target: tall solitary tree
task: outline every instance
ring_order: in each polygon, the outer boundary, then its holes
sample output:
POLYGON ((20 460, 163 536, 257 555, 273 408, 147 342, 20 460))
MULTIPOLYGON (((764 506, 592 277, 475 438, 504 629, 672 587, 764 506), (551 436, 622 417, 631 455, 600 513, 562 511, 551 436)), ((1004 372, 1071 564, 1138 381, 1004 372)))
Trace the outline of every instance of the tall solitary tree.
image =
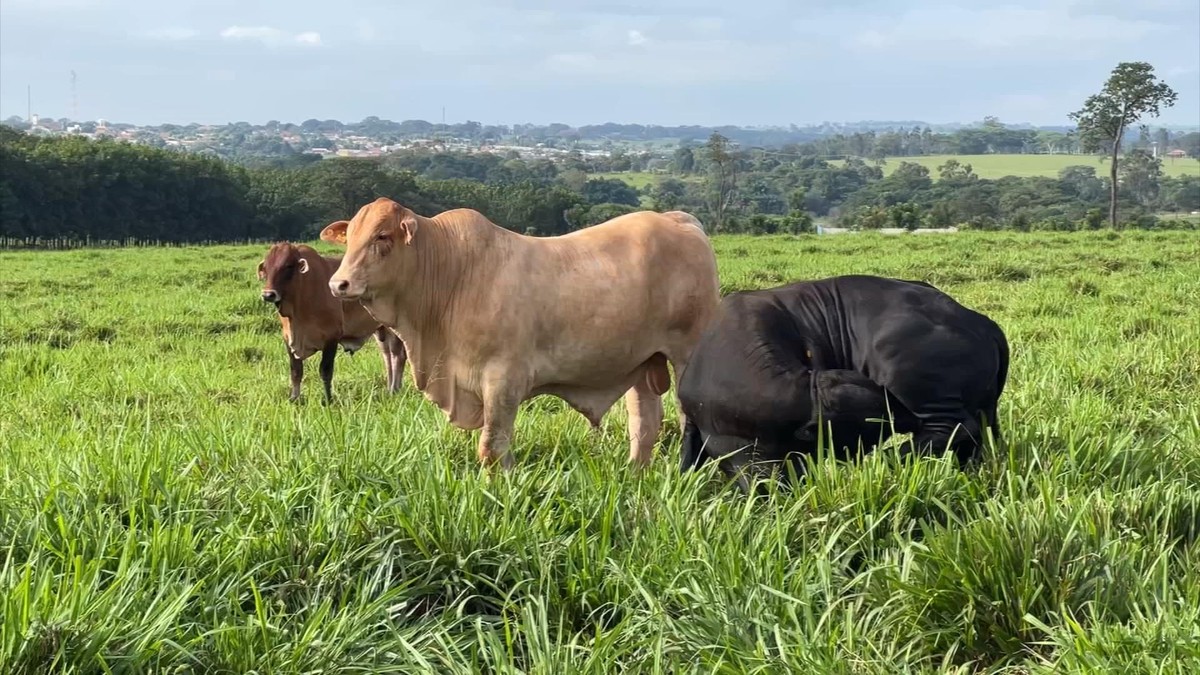
POLYGON ((738 159, 735 152, 731 150, 729 139, 714 130, 706 144, 710 183, 709 188, 709 207, 714 217, 714 232, 720 232, 724 226, 727 212, 734 201, 737 193, 737 179, 738 159))
POLYGON ((1151 65, 1145 62, 1121 62, 1115 67, 1100 93, 1087 97, 1082 108, 1069 114, 1069 118, 1077 124, 1085 149, 1093 150, 1106 146, 1111 150, 1109 219, 1112 227, 1117 228, 1118 164, 1122 138, 1126 130, 1145 115, 1157 117, 1161 109, 1175 104, 1178 95, 1167 84, 1157 79, 1151 65))

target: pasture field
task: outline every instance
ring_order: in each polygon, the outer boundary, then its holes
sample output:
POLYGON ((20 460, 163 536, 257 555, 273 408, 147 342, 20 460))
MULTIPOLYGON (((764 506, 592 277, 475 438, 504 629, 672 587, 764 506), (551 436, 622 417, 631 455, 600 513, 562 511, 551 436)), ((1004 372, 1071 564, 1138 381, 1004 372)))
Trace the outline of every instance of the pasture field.
POLYGON ((625 182, 632 187, 639 190, 654 184, 659 180, 668 175, 649 172, 640 172, 626 171, 624 172, 605 172, 593 174, 589 174, 589 178, 600 179, 617 179, 625 182))
MULTIPOLYGON (((1108 176, 1109 163, 1106 158, 1088 155, 1042 154, 986 154, 982 155, 935 155, 916 157, 889 157, 883 167, 884 175, 889 175, 903 162, 915 163, 927 167, 935 181, 938 177, 938 168, 949 159, 955 159, 962 163, 971 165, 976 175, 984 179, 996 179, 1008 176, 1025 177, 1057 177, 1062 169, 1074 165, 1090 166, 1095 168, 1097 175, 1108 176)), ((1193 158, 1173 159, 1163 157, 1162 164, 1163 175, 1169 177, 1188 176, 1200 176, 1200 162, 1193 158)))
MULTIPOLYGON (((985 155, 936 155, 912 157, 888 157, 883 167, 884 176, 889 175, 903 162, 917 163, 928 168, 933 179, 937 180, 938 167, 953 158, 962 163, 971 165, 975 174, 984 179, 998 179, 1006 176, 1029 177, 1056 177, 1063 168, 1074 165, 1093 166, 1098 175, 1106 176, 1109 169, 1107 159, 1091 156, 1079 155, 989 154, 985 155)), ((1200 161, 1194 158, 1172 159, 1164 157, 1162 167, 1164 176, 1172 177, 1187 176, 1200 176, 1200 161)), ((590 176, 594 178, 617 178, 637 189, 653 184, 666 175, 647 172, 609 172, 590 176)))
POLYGON ((626 467, 625 409, 618 403, 595 438, 582 418, 552 398, 529 402, 517 420, 514 471, 490 477, 475 464, 475 435, 451 429, 406 378, 401 394, 388 396, 377 347, 337 360, 333 406, 322 406, 315 358, 307 363, 303 400, 288 403, 287 363, 273 308, 260 302, 255 267, 266 246, 0 253, 0 672, 7 673, 770 673, 1195 673, 1200 662, 1200 242, 1187 232, 963 233, 954 236, 716 237, 725 292, 853 271, 925 279, 998 320, 1012 343, 1012 368, 1000 409, 1007 445, 990 450, 980 467, 963 472, 948 457, 902 458, 890 447, 854 463, 816 460, 806 481, 756 502, 723 485, 711 463, 699 474, 680 476, 673 402, 652 469, 640 477, 626 467))

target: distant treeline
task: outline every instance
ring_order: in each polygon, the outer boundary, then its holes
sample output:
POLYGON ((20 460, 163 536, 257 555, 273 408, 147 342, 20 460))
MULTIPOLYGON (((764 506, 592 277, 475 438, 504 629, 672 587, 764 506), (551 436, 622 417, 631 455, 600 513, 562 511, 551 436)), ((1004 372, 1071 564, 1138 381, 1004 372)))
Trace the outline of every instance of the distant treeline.
POLYGON ((352 216, 359 207, 379 196, 388 196, 423 214, 461 206, 476 207, 504 226, 548 234, 565 232, 572 228, 566 217, 570 209, 584 203, 582 196, 560 185, 526 180, 499 185, 460 180, 427 180, 410 171, 389 169, 374 161, 330 159, 291 167, 247 168, 213 158, 106 140, 92 141, 77 137, 38 138, 0 127, 0 244, 65 246, 68 242, 87 243, 139 242, 186 243, 312 238, 324 224, 352 216))
MULTIPOLYGON (((594 144, 611 143, 636 155, 633 145, 654 141, 701 145, 715 131, 743 149, 757 147, 795 151, 803 146, 823 156, 894 157, 940 154, 1019 153, 1080 153, 1079 138, 1071 127, 1039 127, 1006 125, 990 116, 981 123, 957 127, 927 124, 917 121, 886 121, 761 128, 724 125, 715 127, 692 125, 673 126, 608 123, 575 127, 564 124, 487 125, 472 121, 444 124, 418 120, 393 121, 371 116, 357 122, 311 119, 298 123, 271 121, 261 125, 237 122, 204 129, 212 138, 198 147, 228 158, 284 157, 320 147, 336 149, 340 143, 332 137, 362 137, 389 144, 416 139, 452 138, 478 143, 512 143, 567 148, 578 142, 594 144)), ((1160 151, 1178 147, 1193 157, 1200 156, 1200 133, 1177 133, 1162 127, 1154 130, 1130 127, 1125 134, 1126 147, 1146 147, 1157 142, 1160 151)), ((200 132, 201 124, 139 126, 142 142, 166 145, 160 134, 186 139, 200 132)), ((65 120, 42 120, 63 129, 76 122, 65 120)), ((94 132, 97 122, 77 122, 83 132, 94 132)), ((24 128, 25 121, 10 117, 3 124, 24 128)), ((134 130, 133 124, 108 124, 111 129, 134 130)))
MULTIPOLYGON (((425 215, 456 207, 474 207, 505 228, 541 235, 563 234, 641 207, 689 210, 715 231, 762 233, 812 231, 814 217, 857 228, 954 226, 982 229, 1089 229, 1103 226, 1107 184, 1092 166, 1070 166, 1054 178, 979 179, 966 163, 950 160, 935 171, 905 161, 887 178, 877 163, 858 159, 826 161, 812 148, 798 148, 797 154, 734 149, 716 134, 703 146, 679 148, 661 175, 637 189, 616 178, 594 176, 609 162, 575 156, 559 161, 522 159, 518 156, 420 151, 393 153, 381 159, 315 159, 303 156, 248 166, 211 157, 107 140, 93 141, 78 137, 35 137, 0 126, 0 246, 109 245, 134 242, 186 243, 312 239, 326 223, 352 216, 364 203, 385 195, 425 215)), ((1195 227, 1194 219, 1159 220, 1156 213, 1200 210, 1200 177, 1163 178, 1160 160, 1136 149, 1121 164, 1122 224, 1128 227, 1195 227)))

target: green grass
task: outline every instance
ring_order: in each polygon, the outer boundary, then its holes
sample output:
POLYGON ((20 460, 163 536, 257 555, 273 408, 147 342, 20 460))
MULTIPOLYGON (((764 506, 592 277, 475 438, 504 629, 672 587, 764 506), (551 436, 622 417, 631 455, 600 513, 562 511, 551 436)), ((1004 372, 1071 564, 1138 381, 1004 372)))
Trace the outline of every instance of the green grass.
MULTIPOLYGON (((1060 171, 1067 166, 1080 165, 1094 167, 1098 175, 1107 175, 1109 168, 1108 160, 1099 157, 1074 155, 1044 155, 993 154, 989 155, 936 155, 920 157, 896 157, 888 158, 883 168, 885 175, 889 175, 903 162, 917 163, 927 168, 936 180, 938 167, 952 158, 962 163, 971 165, 976 175, 985 179, 995 179, 1007 176, 1030 177, 1057 177, 1060 171)), ((1162 167, 1164 175, 1174 177, 1187 175, 1200 176, 1200 162, 1193 158, 1174 159, 1164 158, 1162 167)))
POLYGON ((667 175, 648 172, 606 172, 604 173, 589 174, 589 178, 597 179, 598 178, 623 180, 632 187, 639 190, 649 185, 655 184, 658 180, 667 175))
POLYGON ((817 462, 808 480, 761 503, 746 500, 711 473, 677 474, 678 434, 669 424, 651 471, 639 478, 627 470, 623 406, 614 407, 597 438, 580 417, 552 398, 530 402, 517 420, 514 472, 491 478, 475 466, 474 435, 451 429, 406 379, 402 394, 387 396, 377 348, 337 359, 334 405, 321 406, 315 360, 308 362, 303 401, 287 403, 287 363, 272 310, 258 300, 258 246, 0 254, 0 673, 344 673, 935 673, 1196 672, 1200 665, 1200 354, 1200 256, 1192 233, 969 234, 946 237, 717 237, 725 291, 852 271, 926 279, 1000 321, 1012 343, 1012 370, 1000 409, 1009 447, 991 451, 977 471, 961 472, 945 457, 901 460, 889 449, 855 463, 817 462))

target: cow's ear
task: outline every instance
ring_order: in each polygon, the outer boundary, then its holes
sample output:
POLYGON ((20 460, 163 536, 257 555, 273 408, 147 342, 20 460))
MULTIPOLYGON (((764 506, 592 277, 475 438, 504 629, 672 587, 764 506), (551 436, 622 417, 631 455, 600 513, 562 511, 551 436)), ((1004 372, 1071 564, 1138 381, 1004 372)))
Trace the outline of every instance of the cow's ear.
POLYGON ((323 229, 320 234, 320 239, 325 242, 339 244, 346 244, 347 238, 347 230, 349 222, 344 220, 340 220, 330 224, 323 229))
POLYGON ((266 277, 265 270, 265 261, 260 261, 257 268, 257 276, 260 281, 265 281, 266 277))
POLYGON ((418 222, 416 218, 413 214, 409 213, 402 218, 400 222, 400 228, 405 245, 411 245, 413 239, 418 228, 418 222))

